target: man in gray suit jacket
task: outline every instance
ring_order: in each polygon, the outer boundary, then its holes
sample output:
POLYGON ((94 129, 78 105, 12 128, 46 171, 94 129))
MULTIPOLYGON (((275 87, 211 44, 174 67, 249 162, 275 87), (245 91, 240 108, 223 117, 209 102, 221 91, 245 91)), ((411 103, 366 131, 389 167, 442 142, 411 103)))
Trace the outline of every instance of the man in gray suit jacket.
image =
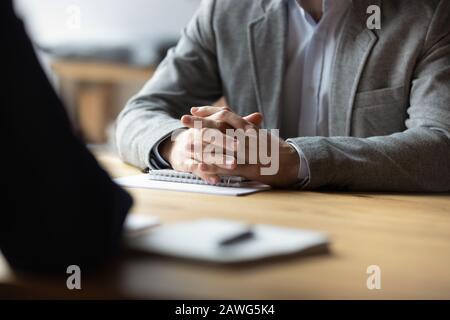
POLYGON ((119 117, 117 131, 119 153, 125 161, 142 168, 161 169, 167 167, 192 172, 213 183, 217 182, 217 174, 240 175, 276 186, 288 186, 315 189, 321 187, 352 190, 427 191, 442 192, 450 190, 450 2, 446 0, 330 0, 204 0, 199 10, 184 32, 177 46, 171 50, 153 77, 128 104, 119 117), (195 140, 194 121, 200 121, 205 127, 224 132, 226 128, 280 128, 279 160, 280 170, 274 176, 262 176, 259 170, 262 164, 240 164, 232 157, 221 164, 207 163, 189 147, 202 142, 195 140), (381 28, 370 29, 367 21, 373 8, 380 8, 381 28), (223 96, 231 108, 207 107, 223 96), (184 129, 175 141, 168 137, 177 129, 184 129))

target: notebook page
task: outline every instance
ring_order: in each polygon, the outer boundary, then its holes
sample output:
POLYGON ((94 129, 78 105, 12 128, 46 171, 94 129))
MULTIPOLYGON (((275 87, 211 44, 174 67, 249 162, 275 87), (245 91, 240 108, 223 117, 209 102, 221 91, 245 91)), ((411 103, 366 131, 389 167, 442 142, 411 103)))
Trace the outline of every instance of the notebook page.
POLYGON ((132 188, 138 188, 155 189, 185 192, 203 193, 206 194, 232 196, 237 196, 246 195, 258 192, 269 190, 270 186, 255 182, 244 182, 241 187, 228 187, 205 185, 186 183, 182 183, 163 181, 150 180, 148 174, 141 174, 139 175, 130 176, 114 179, 115 182, 123 187, 132 188))

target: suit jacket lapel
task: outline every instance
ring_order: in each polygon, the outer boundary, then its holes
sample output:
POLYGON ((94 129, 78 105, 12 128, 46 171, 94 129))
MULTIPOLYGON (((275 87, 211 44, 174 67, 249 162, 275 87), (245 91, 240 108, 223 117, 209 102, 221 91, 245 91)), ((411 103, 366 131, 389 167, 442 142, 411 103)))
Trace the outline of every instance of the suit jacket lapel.
POLYGON ((331 88, 329 127, 331 136, 349 136, 351 133, 351 123, 354 101, 361 75, 364 69, 367 60, 377 40, 375 33, 367 28, 366 23, 368 16, 366 13, 367 7, 372 4, 381 5, 379 0, 353 0, 351 9, 348 14, 337 49, 335 58, 331 88))
POLYGON ((252 75, 255 87, 259 111, 264 114, 264 126, 267 128, 279 128, 279 113, 282 95, 285 64, 285 44, 287 37, 287 6, 284 0, 278 1, 262 1, 262 8, 263 15, 250 23, 248 28, 249 36, 250 55, 252 71, 252 75))

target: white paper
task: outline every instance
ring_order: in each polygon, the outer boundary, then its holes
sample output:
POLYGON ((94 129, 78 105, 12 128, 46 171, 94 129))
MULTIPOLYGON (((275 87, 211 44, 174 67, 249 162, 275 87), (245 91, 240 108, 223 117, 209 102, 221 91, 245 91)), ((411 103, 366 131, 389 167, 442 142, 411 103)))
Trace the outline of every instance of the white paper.
POLYGON ((311 231, 265 225, 257 225, 253 226, 254 237, 228 246, 219 245, 224 232, 229 234, 231 229, 240 230, 248 225, 228 220, 206 219, 192 222, 175 224, 157 227, 151 230, 148 234, 132 239, 128 244, 133 248, 144 251, 178 257, 223 263, 231 263, 251 261, 276 256, 298 253, 308 249, 326 247, 328 240, 327 236, 322 233, 311 231))
POLYGON ((147 174, 142 174, 138 175, 130 176, 115 179, 114 181, 121 186, 131 188, 140 188, 157 189, 174 191, 187 192, 201 193, 217 195, 238 196, 250 194, 262 191, 269 190, 271 186, 269 186, 255 182, 250 182, 244 187, 223 187, 207 185, 203 185, 183 183, 160 181, 150 180, 147 174))
POLYGON ((124 229, 126 235, 132 235, 149 230, 150 229, 159 225, 161 220, 155 216, 144 214, 140 214, 132 213, 127 216, 124 223, 124 229))

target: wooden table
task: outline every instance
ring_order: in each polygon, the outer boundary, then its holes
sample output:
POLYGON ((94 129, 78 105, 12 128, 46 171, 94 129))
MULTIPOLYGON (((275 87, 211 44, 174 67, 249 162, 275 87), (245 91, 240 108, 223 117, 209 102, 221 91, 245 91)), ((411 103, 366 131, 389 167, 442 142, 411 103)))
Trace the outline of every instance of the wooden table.
MULTIPOLYGON (((0 295, 11 296, 101 298, 173 298, 278 299, 353 298, 386 299, 399 298, 450 299, 450 198, 449 194, 421 195, 271 191, 244 197, 229 197, 135 189, 130 191, 135 199, 134 213, 158 215, 165 223, 209 217, 231 218, 256 223, 267 223, 281 226, 305 228, 327 232, 332 240, 330 253, 308 256, 299 256, 236 266, 224 266, 128 252, 119 257, 100 273, 82 278, 82 290, 77 292, 67 291, 65 284, 65 274, 47 278, 15 275, 0 261, 0 295), (381 269, 381 290, 368 290, 366 285, 367 275, 366 270, 369 265, 378 265, 381 269)), ((113 177, 138 173, 136 169, 126 166, 114 157, 103 155, 98 157, 113 177)))

